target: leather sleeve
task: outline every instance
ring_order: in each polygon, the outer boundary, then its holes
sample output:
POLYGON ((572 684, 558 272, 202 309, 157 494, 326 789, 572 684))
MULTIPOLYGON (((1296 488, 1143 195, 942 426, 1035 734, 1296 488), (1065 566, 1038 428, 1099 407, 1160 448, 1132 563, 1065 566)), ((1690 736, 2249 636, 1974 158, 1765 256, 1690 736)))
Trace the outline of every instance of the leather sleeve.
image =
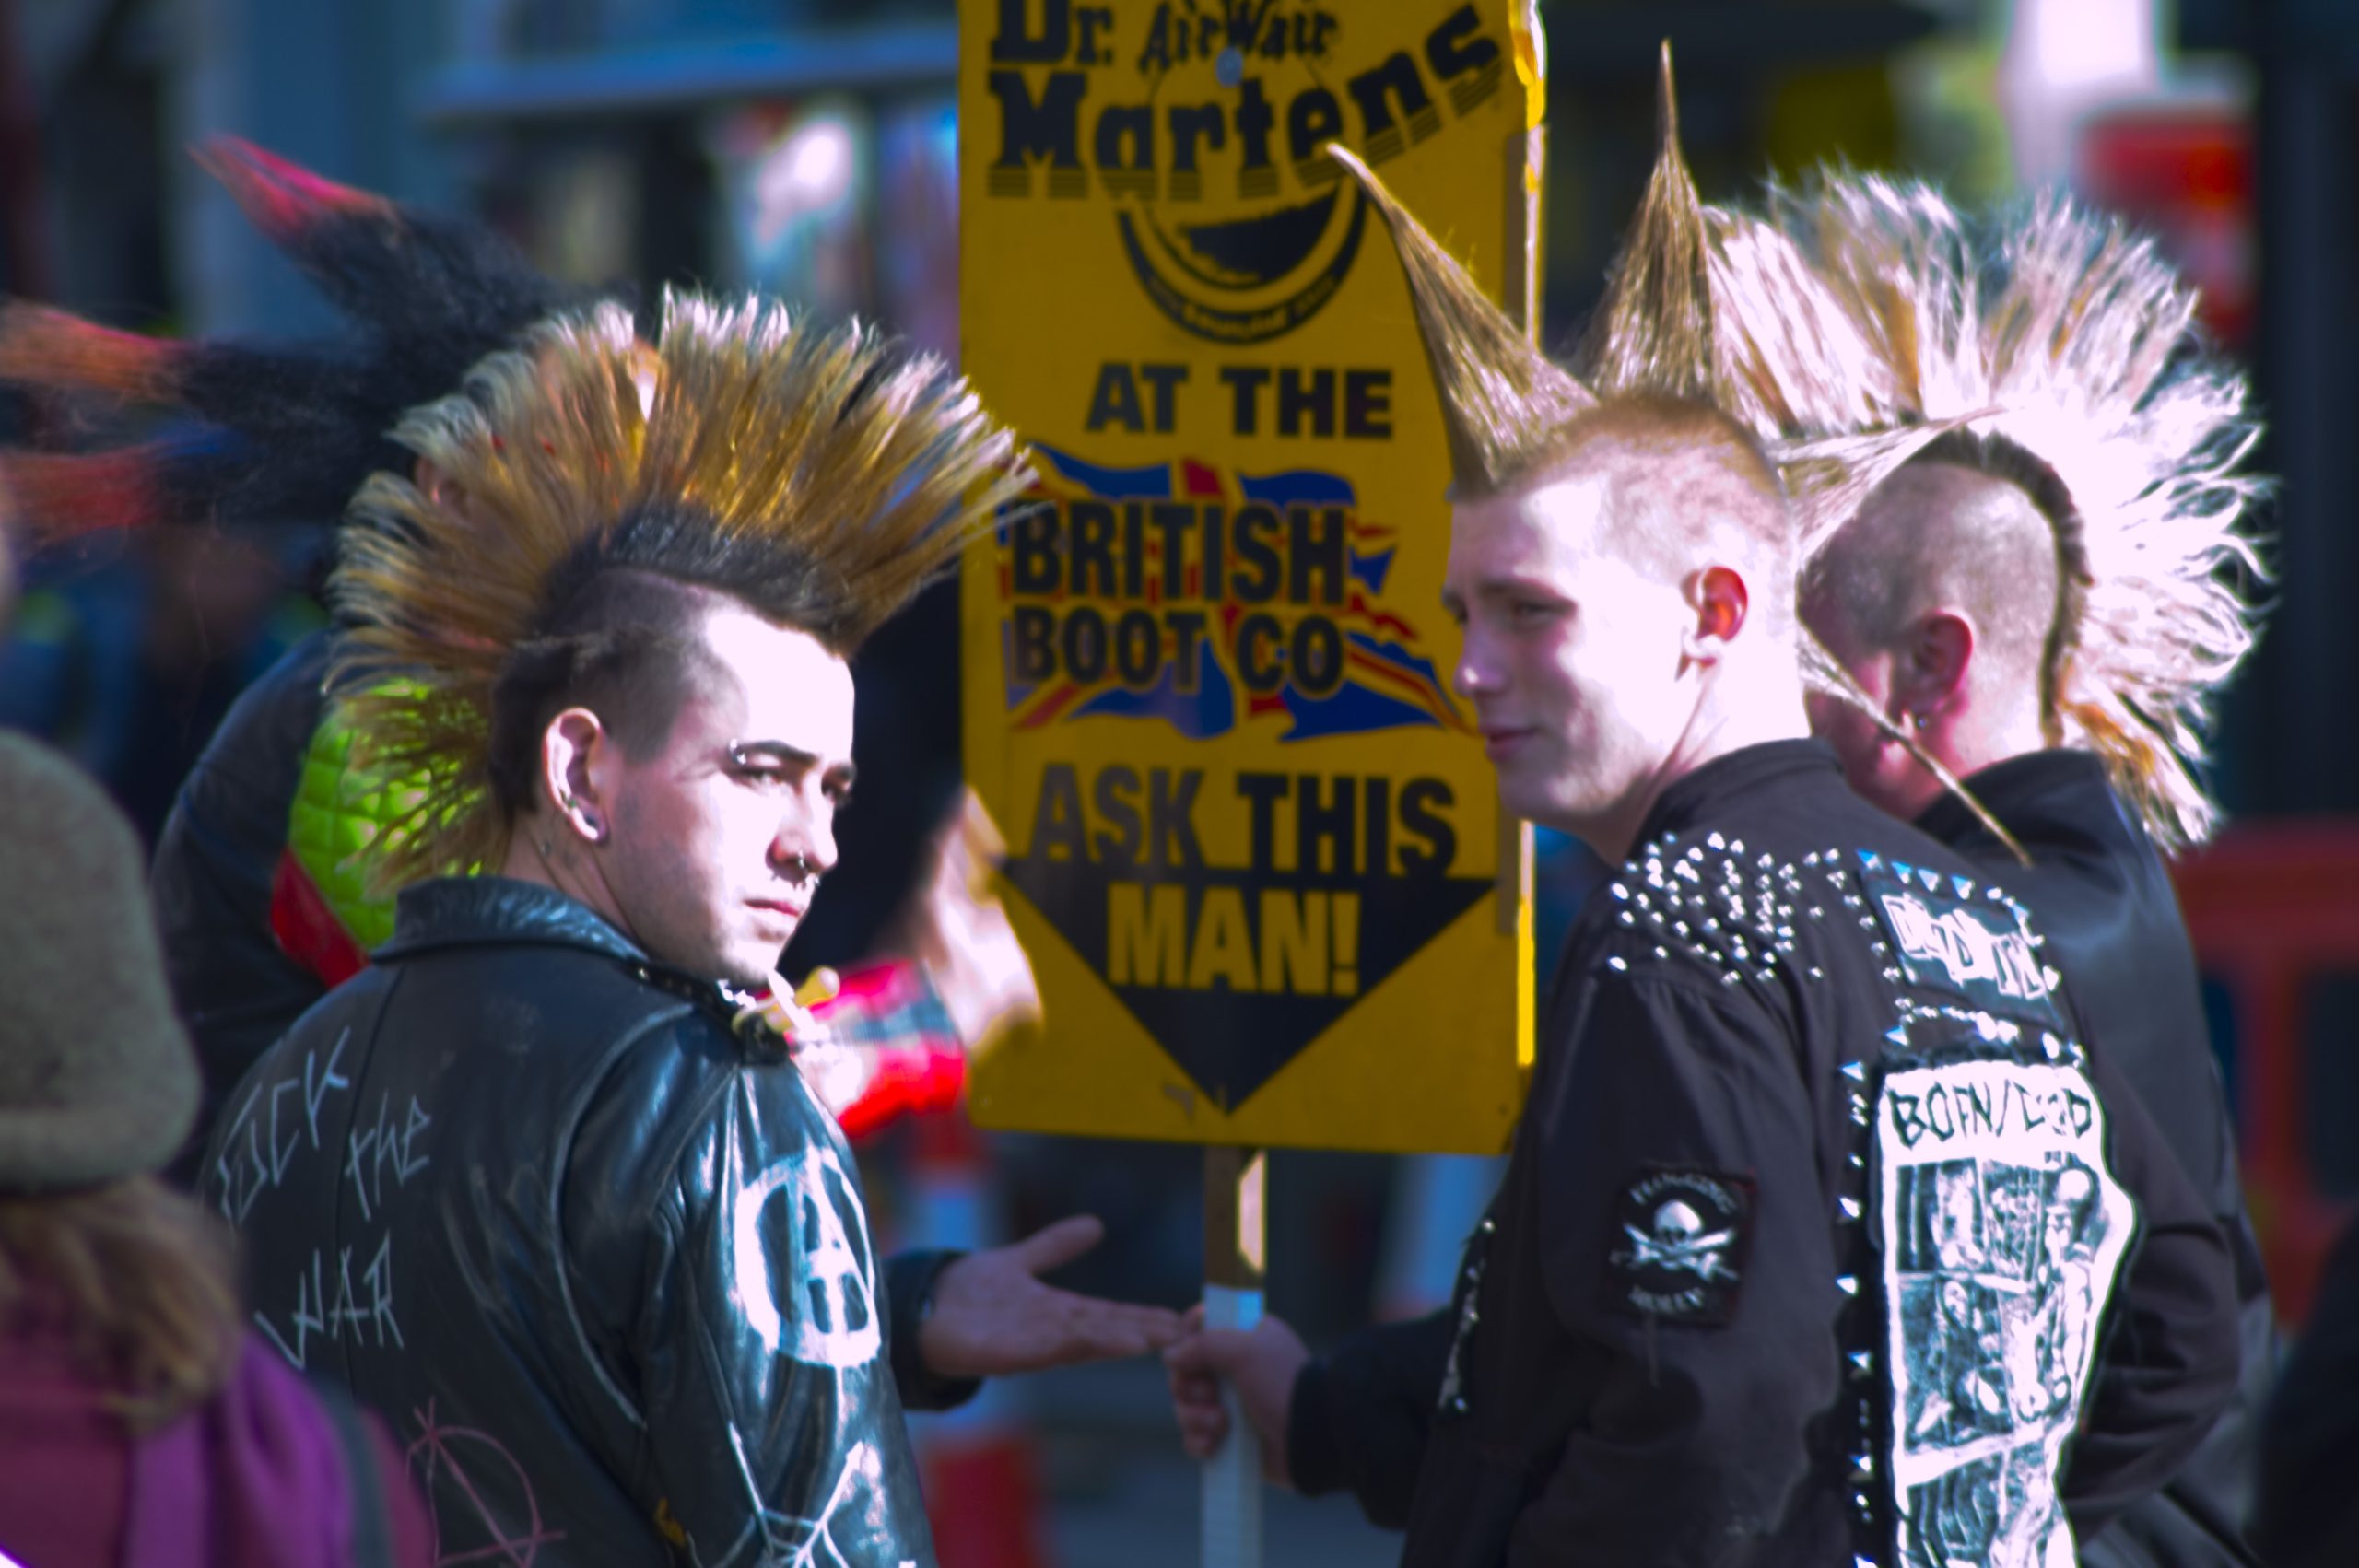
POLYGON ((2140 1205, 2141 1237, 2115 1293, 2082 1431, 2068 1454, 2061 1494, 2077 1539, 2086 1541, 2131 1504, 2164 1486, 2193 1454, 2235 1397, 2241 1363, 2240 1312, 2234 1260, 2227 1239, 2127 1082, 2098 1049, 2090 1051, 2088 1070, 2107 1109, 2116 1174, 2140 1205))
POLYGON ((1585 1568, 1661 1568, 1756 1561, 1812 1462, 1813 1417, 1833 1404, 1838 1380, 1837 1267, 1815 1157, 1814 1117, 1784 1033, 1767 1014, 1663 978, 1602 972, 1591 977, 1559 1070, 1536 1085, 1519 1138, 1533 1141, 1540 1186, 1539 1263, 1556 1320, 1583 1350, 1581 1377, 1596 1391, 1539 1492, 1516 1521, 1506 1561, 1514 1565, 1579 1562, 1585 1568), (1693 1190, 1702 1179, 1751 1195, 1742 1217, 1710 1216, 1726 1270, 1695 1310, 1676 1302, 1639 1311, 1624 1274, 1633 1255, 1625 1199, 1670 1173, 1693 1190))
POLYGON ((930 1307, 934 1281, 943 1270, 966 1254, 950 1250, 925 1250, 896 1254, 886 1262, 891 1363, 898 1390, 905 1410, 945 1411, 965 1403, 980 1388, 980 1380, 944 1377, 933 1372, 923 1363, 919 1348, 919 1329, 930 1307))
POLYGON ((643 1299, 631 1348, 647 1417, 659 1522, 697 1563, 710 1566, 774 1561, 929 1561, 931 1542, 910 1465, 886 1333, 880 1280, 858 1181, 848 1153, 787 1064, 741 1068, 703 1111, 647 1239, 643 1299))
POLYGON ((1295 1488, 1309 1496, 1349 1489, 1370 1521, 1386 1528, 1405 1529, 1451 1338, 1452 1315, 1444 1310, 1421 1318, 1379 1326, 1353 1337, 1302 1368, 1289 1399, 1287 1462, 1295 1488))

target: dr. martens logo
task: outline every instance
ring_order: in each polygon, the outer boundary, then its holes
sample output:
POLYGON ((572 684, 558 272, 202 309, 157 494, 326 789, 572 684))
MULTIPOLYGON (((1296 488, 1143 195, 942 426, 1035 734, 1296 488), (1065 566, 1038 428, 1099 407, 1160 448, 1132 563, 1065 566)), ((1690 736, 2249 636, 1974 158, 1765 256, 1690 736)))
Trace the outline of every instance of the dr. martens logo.
POLYGON ((1070 0, 1000 0, 987 81, 998 115, 979 129, 993 151, 985 187, 992 197, 1082 199, 1095 190, 1111 200, 1122 252, 1138 284, 1165 317, 1195 336, 1235 345, 1279 338, 1312 318, 1336 295, 1364 246, 1368 202, 1322 149, 1341 140, 1379 167, 1440 131, 1445 99, 1460 118, 1476 111, 1499 91, 1508 53, 1472 3, 1438 11, 1431 28, 1391 47, 1355 37, 1344 12, 1271 0, 1168 0, 1151 12, 1075 5, 1070 0))

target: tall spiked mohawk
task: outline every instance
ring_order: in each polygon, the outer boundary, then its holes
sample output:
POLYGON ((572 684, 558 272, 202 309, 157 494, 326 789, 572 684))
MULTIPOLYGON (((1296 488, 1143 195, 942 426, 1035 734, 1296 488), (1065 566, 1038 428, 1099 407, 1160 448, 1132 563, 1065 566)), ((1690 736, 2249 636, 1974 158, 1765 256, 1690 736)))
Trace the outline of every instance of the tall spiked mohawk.
POLYGON ((1508 487, 1547 463, 1569 425, 1586 412, 1619 399, 1664 398, 1711 404, 1762 437, 1791 491, 1803 540, 1831 528, 1893 470, 1940 432, 1907 429, 1826 438, 1841 414, 1866 411, 1866 396, 1825 383, 1819 402, 1798 399, 1794 388, 1811 385, 1790 369, 1845 356, 1864 362, 1865 346, 1836 297, 1816 286, 1804 255, 1777 229, 1704 208, 1680 154, 1669 45, 1661 52, 1659 158, 1573 373, 1548 359, 1355 154, 1337 145, 1328 150, 1369 193, 1396 243, 1443 411, 1458 493, 1474 497, 1508 487), (1746 285, 1768 272, 1797 279, 1811 297, 1798 305, 1746 285))
MULTIPOLYGON (((1680 148, 1671 51, 1665 42, 1660 63, 1657 161, 1577 359, 1578 378, 1547 359, 1355 155, 1337 146, 1329 149, 1375 199, 1401 256, 1449 437, 1457 494, 1464 497, 1496 493, 1544 468, 1580 414, 1621 400, 1654 398, 1708 404, 1754 433, 1778 471, 1790 500, 1798 561, 1809 559, 1882 482, 1961 419, 1895 420, 1881 415, 1892 400, 1872 345, 1840 294, 1821 281, 1805 251, 1775 225, 1702 205, 1680 148)), ((1805 682, 1883 719, 1836 660, 1806 631, 1800 652, 1805 682)), ((1965 796, 1957 782, 1906 732, 1892 732, 1947 785, 1965 796)), ((1968 802, 2005 843, 2014 840, 1968 796, 1968 802)))
POLYGON ((1401 257, 1449 434, 1456 491, 1467 497, 1496 493, 1544 468, 1581 414, 1622 399, 1663 398, 1711 404, 1761 437, 1793 500, 1798 543, 1832 532, 1883 479, 1941 433, 1942 427, 1852 432, 1840 415, 1870 407, 1863 394, 1833 387, 1806 399, 1793 390, 1810 384, 1792 369, 1842 357, 1866 361, 1865 346, 1837 298, 1817 285, 1802 253, 1777 229, 1704 208, 1680 153, 1669 45, 1661 53, 1659 159, 1579 358, 1580 377, 1550 361, 1355 155, 1336 145, 1329 152, 1362 183, 1384 217, 1401 257), (1795 279, 1809 297, 1794 304, 1749 285, 1763 274, 1795 279))
MULTIPOLYGON (((2259 615, 2241 591, 2266 572, 2244 518, 2267 482, 2241 468, 2259 433, 2240 373, 2194 350, 2195 296, 2145 239, 2060 194, 2041 198, 1990 240, 1979 240, 1941 193, 1920 183, 1829 171, 1804 191, 1774 195, 1778 225, 1807 248, 1875 356, 1872 422, 1941 421, 1995 407, 1967 425, 1974 436, 2016 448, 2053 473, 2069 502, 2045 509, 2057 532, 2061 592, 2045 673, 2055 738, 2094 749, 2165 850, 2202 841, 2217 819, 2201 779, 2213 697, 2254 646, 2259 615)), ((1851 364, 1824 365, 1826 380, 1851 378, 1851 364)))
POLYGON ((720 590, 792 624, 846 653, 910 598, 1030 482, 1012 434, 985 413, 972 391, 931 357, 900 358, 858 325, 822 332, 757 297, 732 302, 672 293, 651 344, 614 304, 552 319, 470 374, 465 391, 409 414, 393 436, 447 479, 428 494, 400 471, 374 474, 359 491, 331 591, 349 629, 335 680, 371 765, 420 783, 388 825, 385 867, 391 882, 498 861, 509 826, 491 789, 493 710, 503 676, 582 587, 606 570, 643 570, 720 590))
POLYGON ((0 517, 37 545, 88 532, 180 522, 331 522, 364 476, 404 457, 384 437, 404 409, 450 391, 476 359, 512 342, 533 321, 592 297, 547 279, 491 231, 332 182, 236 138, 219 137, 196 154, 255 224, 355 325, 354 340, 334 351, 304 351, 217 340, 170 341, 115 331, 23 300, 0 303, 0 380, 177 412, 183 419, 171 433, 137 444, 94 451, 0 451, 0 517))

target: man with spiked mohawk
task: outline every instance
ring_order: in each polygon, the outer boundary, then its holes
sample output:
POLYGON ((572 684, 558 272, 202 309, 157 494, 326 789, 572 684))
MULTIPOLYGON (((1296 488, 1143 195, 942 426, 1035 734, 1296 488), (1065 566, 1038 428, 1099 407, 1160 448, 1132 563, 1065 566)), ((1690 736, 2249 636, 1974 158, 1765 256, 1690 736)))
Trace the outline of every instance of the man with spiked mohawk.
POLYGON ((1581 836, 1622 872, 1576 922, 1545 1008, 1542 1051, 1508 1171, 1442 1322, 1379 1331, 1317 1363, 1274 1321, 1250 1334, 1197 1334, 1167 1352, 1184 1435, 1201 1453, 1226 1431, 1208 1375, 1229 1375, 1277 1473, 1316 1492, 1350 1485, 1376 1517, 1406 1524, 1405 1563, 2066 1565, 2074 1549, 2059 1478, 2080 1427, 2191 1446, 2225 1395, 2234 1303, 2222 1240, 2126 1090, 2076 1042, 2073 1014, 2021 907, 1963 859, 1857 798, 1808 728, 1797 584, 1802 541, 1826 530, 1941 427, 1763 449, 1751 430, 1771 367, 1836 312, 1789 312, 1742 342, 1670 126, 1666 69, 1664 151, 1576 379, 1542 357, 1357 161, 1341 154, 1388 216, 1433 369, 1454 461, 1448 599, 1464 631, 1457 670, 1512 810, 1581 836), (2190 1422, 2099 1384, 2101 1325, 2177 1368, 2212 1405, 2190 1422), (2147 1287, 2156 1257, 2184 1295, 2147 1287), (2124 1288, 2138 1214, 2144 1248, 2124 1288))
MULTIPOLYGON (((1802 366, 1805 380, 1860 388, 1877 425, 1996 410, 1939 439, 1876 490, 1817 556, 1805 578, 1804 618, 1856 684, 1855 701, 1817 698, 1813 716, 1859 793, 1995 871, 2032 909, 2071 986, 2095 1049, 2111 1053, 2234 1246, 2243 1312, 2243 1375, 2236 1402, 2178 1472, 2142 1466, 2122 1482, 2168 1480, 2083 1549, 2088 1563, 2233 1564, 2255 1561, 2243 1538, 2252 1499, 2252 1431, 2272 1364, 2273 1312, 2237 1181, 2234 1134, 2207 1036, 2194 961, 2160 855, 2202 841, 2217 816, 2199 777, 2211 703, 2252 645, 2254 617, 2231 576, 2259 574, 2253 544, 2236 526, 2260 482, 2237 467, 2257 436, 2241 376, 2192 350, 2194 296, 2145 240, 2059 196, 1981 238, 1936 190, 1868 176, 1829 174, 1774 202, 1778 225, 1811 253, 1870 354, 1802 366)), ((1778 279, 1759 280, 1772 307, 1790 295, 1778 279)))
MULTIPOLYGON (((0 379, 170 408, 182 419, 170 436, 120 449, 74 452, 0 451, 0 487, 15 522, 35 544, 101 531, 332 521, 369 473, 413 462, 387 435, 405 411, 457 390, 469 368, 559 309, 587 306, 597 296, 548 280, 501 238, 479 225, 338 184, 237 138, 216 137, 196 155, 255 225, 357 329, 341 344, 311 350, 215 340, 169 341, 109 331, 39 305, 0 304, 0 379)), ((366 952, 392 935, 393 903, 370 885, 381 815, 399 790, 350 761, 351 732, 323 699, 331 639, 319 634, 301 642, 242 695, 182 785, 158 847, 151 880, 175 1000, 190 1023, 206 1081, 198 1136, 173 1174, 194 1187, 205 1129, 252 1063, 323 992, 366 965, 366 952)), ((913 903, 907 930, 930 965, 879 964, 844 977, 844 994, 817 1009, 828 1023, 825 1046, 806 1037, 797 1058, 855 1139, 908 1109, 945 1109, 964 1083, 958 1028, 988 1028, 990 1009, 969 994, 945 1008, 942 991, 964 982, 1020 1010, 1029 992, 991 983, 989 971, 1023 966, 1013 934, 957 876, 966 828, 956 825, 936 843, 932 883, 913 903)))
POLYGON ((1012 437, 932 360, 900 361, 858 328, 823 333, 768 303, 673 296, 651 341, 613 303, 551 317, 469 372, 464 392, 405 414, 393 437, 417 462, 372 474, 354 500, 330 590, 341 625, 331 681, 363 765, 399 781, 373 861, 402 890, 393 933, 370 967, 315 1004, 246 1076, 211 1136, 205 1190, 246 1235, 257 1324, 295 1363, 339 1381, 401 1424, 431 1492, 443 1559, 550 1547, 570 1562, 931 1562, 902 1409, 957 1400, 979 1375, 1148 1350, 1170 1337, 1171 1315, 1056 1293, 1036 1277, 1091 1245, 1097 1223, 1077 1219, 994 1252, 878 1260, 851 1153, 793 1060, 813 1023, 769 972, 836 857, 833 821, 852 783, 851 653, 1025 484, 1012 437))

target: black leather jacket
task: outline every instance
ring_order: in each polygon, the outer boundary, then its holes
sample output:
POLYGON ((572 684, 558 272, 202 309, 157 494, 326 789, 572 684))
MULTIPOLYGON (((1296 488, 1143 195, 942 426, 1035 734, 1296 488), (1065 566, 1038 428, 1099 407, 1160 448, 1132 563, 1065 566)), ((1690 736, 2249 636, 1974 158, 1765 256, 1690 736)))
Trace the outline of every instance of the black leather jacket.
POLYGON ((561 1564, 827 1562, 890 1568, 934 1561, 902 1416, 904 1406, 953 1404, 973 1387, 931 1380, 915 1357, 916 1312, 945 1257, 915 1256, 878 1269, 856 1171, 839 1129, 757 1025, 739 1033, 720 988, 659 965, 581 904, 538 885, 484 876, 425 883, 402 895, 395 936, 367 971, 322 1000, 246 1075, 212 1136, 204 1164, 205 1193, 244 1233, 255 1322, 298 1367, 344 1386, 397 1426, 432 1497, 441 1561, 518 1553, 561 1564))
POLYGON ((1831 751, 1799 740, 1745 748, 1695 770, 1664 791, 1630 860, 1577 919, 1544 1014, 1534 1078, 1499 1194, 1474 1238, 1449 1315, 1374 1330, 1305 1368, 1290 1400, 1288 1460, 1304 1491, 1354 1490, 1374 1519, 1406 1527, 1406 1568, 1737 1568, 2049 1561, 2060 1506, 2084 1539, 2179 1469, 2229 1398, 2236 1357, 2232 1267, 2219 1229, 2104 1052, 2078 1050, 2071 1006, 1978 869, 1845 790, 1831 751), (2060 1450, 2073 1461, 2070 1492, 2057 1484, 2060 1450))
POLYGON ((2254 1501, 2256 1426, 2276 1363, 2274 1313, 2238 1182, 2236 1141, 2208 1035, 2193 954, 2169 878, 2148 837, 2114 795, 2098 757, 2082 751, 2058 750, 2025 755, 1978 772, 1964 782, 2032 856, 2025 868, 1954 797, 1945 797, 1919 818, 1919 826, 1998 876, 2030 907, 2071 987, 2095 1048, 2107 1054, 2138 1095, 2231 1244, 2241 1310, 2242 1369, 2236 1398, 2195 1456, 2162 1491, 2139 1502, 2082 1550, 2090 1568, 2206 1568, 2259 1562, 2245 1538, 2254 1501))

